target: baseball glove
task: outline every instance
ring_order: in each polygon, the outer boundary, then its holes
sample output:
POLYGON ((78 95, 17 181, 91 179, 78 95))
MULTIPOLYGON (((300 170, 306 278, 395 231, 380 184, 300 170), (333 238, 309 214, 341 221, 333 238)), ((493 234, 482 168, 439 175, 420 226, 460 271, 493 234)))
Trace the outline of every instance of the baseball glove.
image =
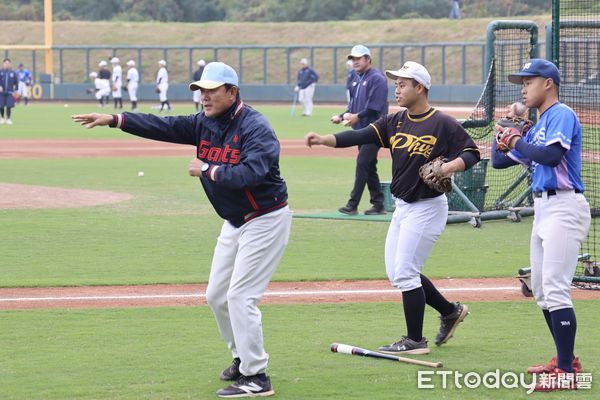
POLYGON ((437 191, 444 193, 450 192, 452 189, 452 182, 450 176, 444 176, 441 171, 442 166, 445 162, 444 158, 441 156, 423 165, 419 169, 419 175, 424 182, 431 188, 437 191))
POLYGON ((524 137, 527 133, 533 124, 530 120, 518 117, 504 117, 496 122, 495 128, 496 132, 495 138, 496 140, 496 149, 505 153, 511 150, 509 146, 512 139, 516 137, 524 137))
POLYGON ((159 87, 158 86, 155 88, 155 92, 157 93, 161 93, 161 91, 159 87))

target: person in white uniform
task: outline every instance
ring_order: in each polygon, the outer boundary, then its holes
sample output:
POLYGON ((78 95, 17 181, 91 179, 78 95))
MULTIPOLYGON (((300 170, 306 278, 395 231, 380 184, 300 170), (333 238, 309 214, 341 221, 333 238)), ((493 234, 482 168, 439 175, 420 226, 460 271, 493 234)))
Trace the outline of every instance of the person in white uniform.
POLYGON ((129 60, 126 65, 128 66, 127 77, 127 89, 129 96, 131 104, 131 110, 136 112, 137 108, 137 102, 138 100, 137 95, 137 91, 139 83, 139 74, 134 60, 129 60))
POLYGON ((123 108, 122 97, 122 88, 123 84, 122 77, 122 69, 119 58, 113 57, 110 61, 112 65, 112 93, 114 104, 115 109, 119 108, 121 109, 123 108))
POLYGON ((167 62, 164 60, 158 60, 158 71, 156 81, 156 90, 159 95, 159 100, 161 104, 160 112, 162 112, 166 106, 168 111, 172 110, 168 100, 167 93, 169 85, 168 82, 168 72, 166 68, 167 62))

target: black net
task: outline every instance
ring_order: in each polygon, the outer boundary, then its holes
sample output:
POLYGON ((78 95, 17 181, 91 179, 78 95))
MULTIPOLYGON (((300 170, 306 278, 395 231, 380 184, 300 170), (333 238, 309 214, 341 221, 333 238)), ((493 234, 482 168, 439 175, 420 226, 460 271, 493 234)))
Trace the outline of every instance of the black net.
MULTIPOLYGON (((596 0, 561 0, 559 7, 559 42, 553 44, 554 52, 558 51, 558 58, 561 75, 560 97, 562 102, 566 103, 576 112, 583 126, 583 166, 582 171, 585 188, 585 195, 591 207, 593 217, 600 216, 600 73, 600 2, 596 0)), ((583 258, 576 275, 576 284, 599 289, 600 275, 597 250, 599 229, 597 218, 593 218, 587 241, 582 248, 583 258)), ((556 29, 556 18, 554 18, 553 28, 556 29)))
MULTIPOLYGON (((495 30, 494 54, 485 88, 472 114, 463 124, 478 145, 482 153, 482 161, 471 169, 461 174, 456 174, 454 179, 456 184, 480 211, 505 210, 513 207, 532 206, 532 201, 529 191, 529 172, 522 168, 492 169, 490 161, 490 146, 494 140, 494 121, 506 115, 511 104, 521 100, 520 86, 508 82, 507 75, 520 70, 522 66, 532 56, 532 33, 525 29, 509 28, 495 30)), ((450 194, 449 205, 451 211, 469 211, 467 207, 456 194, 450 194)))

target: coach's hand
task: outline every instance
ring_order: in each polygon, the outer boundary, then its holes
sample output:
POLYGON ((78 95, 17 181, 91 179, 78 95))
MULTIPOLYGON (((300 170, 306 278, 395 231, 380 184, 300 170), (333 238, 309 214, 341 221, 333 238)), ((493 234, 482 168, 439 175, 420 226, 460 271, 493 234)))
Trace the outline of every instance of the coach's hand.
POLYGON ((71 117, 75 123, 79 123, 87 128, 92 128, 98 126, 107 126, 113 122, 113 116, 109 114, 92 113, 90 114, 85 114, 75 115, 71 117))
POLYGON ((195 177, 200 177, 202 174, 201 168, 204 163, 204 162, 197 158, 195 158, 190 161, 188 168, 188 172, 190 176, 195 177))

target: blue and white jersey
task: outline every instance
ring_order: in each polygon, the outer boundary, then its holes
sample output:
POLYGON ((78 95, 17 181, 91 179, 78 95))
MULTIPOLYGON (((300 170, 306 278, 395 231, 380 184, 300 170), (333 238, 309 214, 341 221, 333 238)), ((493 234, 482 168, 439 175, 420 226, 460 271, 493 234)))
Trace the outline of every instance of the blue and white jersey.
POLYGON ((584 187, 581 177, 582 159, 582 128, 578 118, 573 110, 565 104, 558 102, 549 108, 541 115, 539 120, 529 131, 524 139, 528 143, 538 146, 547 146, 558 143, 566 150, 559 165, 555 167, 544 165, 530 160, 515 149, 511 150, 507 155, 512 159, 524 165, 532 167, 533 177, 531 186, 534 192, 553 190, 566 190, 575 189, 583 191, 584 187))
POLYGON ((29 70, 28 69, 24 69, 22 70, 18 69, 17 72, 17 74, 19 81, 24 83, 28 86, 31 82, 31 75, 29 70))

